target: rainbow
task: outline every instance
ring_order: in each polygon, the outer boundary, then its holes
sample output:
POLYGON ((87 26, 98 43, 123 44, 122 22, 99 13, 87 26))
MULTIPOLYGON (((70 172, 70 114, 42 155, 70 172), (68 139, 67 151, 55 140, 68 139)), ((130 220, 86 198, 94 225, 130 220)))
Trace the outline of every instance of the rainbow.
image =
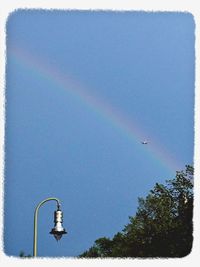
MULTIPOLYGON (((140 146, 142 150, 141 140, 146 139, 147 135, 137 123, 131 117, 131 120, 126 116, 121 111, 110 105, 104 100, 103 100, 98 96, 91 94, 91 90, 87 87, 87 88, 81 83, 74 79, 69 75, 60 71, 59 69, 44 61, 40 59, 34 55, 23 49, 23 50, 18 47, 11 47, 8 51, 8 53, 17 63, 29 68, 37 74, 43 78, 52 82, 57 86, 65 90, 69 93, 74 97, 81 101, 82 104, 90 108, 96 115, 101 117, 112 125, 117 131, 136 145, 140 146)), ((172 172, 179 170, 184 167, 174 156, 168 152, 166 148, 162 146, 159 142, 152 137, 147 136, 150 138, 150 143, 145 148, 146 153, 154 160, 158 163, 172 172)))

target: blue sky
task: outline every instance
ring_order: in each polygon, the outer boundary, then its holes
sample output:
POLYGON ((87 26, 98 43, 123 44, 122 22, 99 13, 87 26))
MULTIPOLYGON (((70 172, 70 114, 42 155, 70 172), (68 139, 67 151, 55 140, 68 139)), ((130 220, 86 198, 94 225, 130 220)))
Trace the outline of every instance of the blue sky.
POLYGON ((174 177, 176 170, 183 169, 185 164, 193 164, 194 72, 194 20, 189 13, 102 12, 54 11, 24 11, 16 11, 9 17, 7 27, 6 117, 5 210, 4 246, 7 255, 18 255, 21 250, 32 254, 33 224, 33 215, 36 204, 48 197, 56 197, 61 200, 64 213, 64 225, 68 232, 58 243, 48 234, 53 226, 53 212, 56 207, 51 201, 39 210, 39 225, 38 256, 77 256, 92 245, 95 239, 103 236, 112 237, 117 231, 121 231, 128 220, 128 215, 134 215, 137 207, 137 197, 146 195, 156 182, 161 182, 174 177), (145 138, 149 141, 148 145, 140 144, 145 138))

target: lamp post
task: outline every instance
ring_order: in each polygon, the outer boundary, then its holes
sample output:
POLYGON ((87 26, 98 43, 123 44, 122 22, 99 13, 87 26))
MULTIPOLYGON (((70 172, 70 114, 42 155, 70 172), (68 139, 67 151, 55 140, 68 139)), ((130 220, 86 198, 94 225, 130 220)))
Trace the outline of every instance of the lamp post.
POLYGON ((62 235, 67 233, 64 228, 63 229, 62 222, 63 214, 61 210, 61 205, 59 199, 55 198, 51 197, 53 198, 48 198, 40 202, 37 206, 35 210, 34 217, 34 229, 33 248, 33 256, 36 257, 37 255, 37 234, 38 212, 39 208, 45 203, 52 200, 57 202, 57 209, 54 213, 54 227, 51 231, 50 234, 53 234, 57 241, 61 239, 62 235))

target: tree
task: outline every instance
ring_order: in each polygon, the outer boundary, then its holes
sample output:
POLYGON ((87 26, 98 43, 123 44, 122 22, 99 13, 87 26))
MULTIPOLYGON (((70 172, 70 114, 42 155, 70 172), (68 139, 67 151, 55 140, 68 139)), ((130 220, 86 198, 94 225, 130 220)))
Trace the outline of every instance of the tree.
POLYGON ((19 257, 22 258, 30 258, 33 257, 29 254, 27 255, 26 256, 24 251, 20 251, 19 257))
POLYGON ((150 192, 145 199, 141 198, 138 199, 139 205, 135 216, 129 218, 130 222, 125 226, 123 230, 115 235, 113 239, 103 238, 97 239, 92 247, 78 257, 182 257, 187 255, 191 251, 193 238, 192 233, 193 227, 192 223, 193 203, 193 166, 186 165, 186 171, 177 171, 175 179, 166 181, 166 185, 156 183, 154 187, 150 192))

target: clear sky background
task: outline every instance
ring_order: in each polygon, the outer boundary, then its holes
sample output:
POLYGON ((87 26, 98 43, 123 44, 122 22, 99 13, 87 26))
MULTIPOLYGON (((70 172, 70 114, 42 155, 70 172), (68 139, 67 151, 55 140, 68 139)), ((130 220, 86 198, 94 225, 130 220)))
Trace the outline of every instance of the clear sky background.
POLYGON ((154 184, 174 177, 177 170, 184 169, 185 164, 193 164, 194 121, 194 20, 189 13, 106 12, 50 11, 18 11, 9 17, 7 25, 6 113, 5 209, 4 248, 7 255, 18 255, 22 249, 27 254, 32 254, 34 209, 39 202, 48 197, 56 197, 61 200, 64 213, 64 226, 68 232, 58 243, 49 233, 53 225, 53 212, 56 206, 52 201, 41 207, 39 213, 38 256, 76 256, 90 247, 98 237, 111 237, 123 228, 128 222, 128 216, 134 214, 138 205, 137 197, 145 197, 154 184), (148 145, 142 145, 141 141, 148 139, 148 145))

